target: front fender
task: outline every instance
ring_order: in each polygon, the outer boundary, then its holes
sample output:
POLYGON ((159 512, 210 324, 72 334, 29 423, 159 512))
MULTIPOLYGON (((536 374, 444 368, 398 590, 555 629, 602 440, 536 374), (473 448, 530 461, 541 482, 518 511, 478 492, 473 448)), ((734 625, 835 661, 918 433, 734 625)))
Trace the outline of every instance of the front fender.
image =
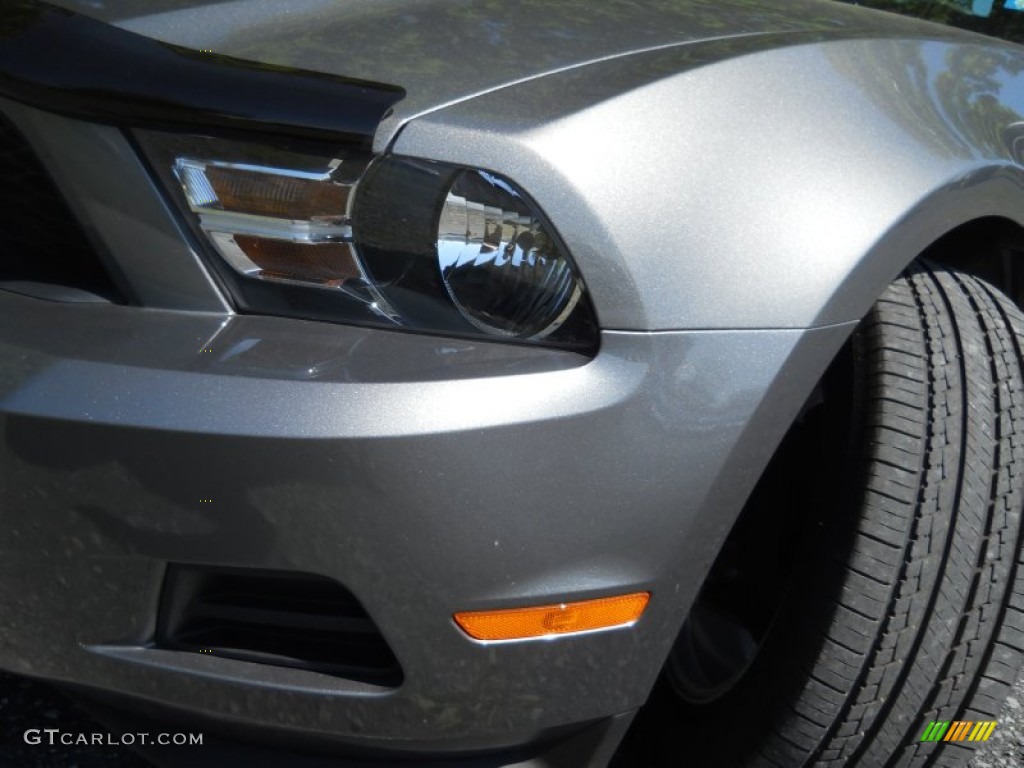
POLYGON ((1017 46, 937 28, 936 38, 825 39, 806 35, 770 35, 697 44, 605 61, 511 87, 416 118, 403 128, 390 148, 396 153, 485 167, 517 180, 546 211, 581 266, 603 328, 635 330, 814 327, 860 319, 887 283, 913 258, 942 235, 968 220, 993 215, 1024 222, 1024 175, 1013 148, 1014 124, 1024 119, 1024 54, 1017 46))

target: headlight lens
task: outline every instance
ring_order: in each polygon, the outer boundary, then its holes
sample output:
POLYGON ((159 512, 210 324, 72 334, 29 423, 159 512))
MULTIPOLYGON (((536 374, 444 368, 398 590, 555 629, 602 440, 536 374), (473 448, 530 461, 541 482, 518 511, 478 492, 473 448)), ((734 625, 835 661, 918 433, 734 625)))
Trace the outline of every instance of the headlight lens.
POLYGON ((444 284, 454 304, 468 321, 489 335, 512 337, 542 338, 557 330, 576 307, 582 295, 582 286, 569 260, 530 205, 515 188, 499 177, 482 171, 467 170, 459 173, 450 186, 439 219, 437 242, 438 263, 444 284))
POLYGON ((241 310, 447 334, 592 349, 596 343, 596 326, 582 282, 566 251, 538 209, 512 182, 485 171, 394 157, 374 159, 360 150, 283 144, 267 145, 139 130, 136 135, 148 159, 211 253, 211 263, 241 310))

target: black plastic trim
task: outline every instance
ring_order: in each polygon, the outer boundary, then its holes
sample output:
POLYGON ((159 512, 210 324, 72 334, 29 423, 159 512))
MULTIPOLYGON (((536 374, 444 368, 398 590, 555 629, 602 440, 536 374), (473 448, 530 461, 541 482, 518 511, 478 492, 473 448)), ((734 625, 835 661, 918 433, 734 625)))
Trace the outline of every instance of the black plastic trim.
POLYGON ((114 264, 105 255, 101 241, 76 219, 65 195, 41 161, 38 154, 21 131, 0 113, 0 178, 4 183, 0 191, 0 206, 5 212, 4 224, 0 231, 0 289, 54 301, 133 303, 135 298, 114 264))
POLYGON ((342 140, 369 144, 380 121, 405 92, 399 87, 262 64, 222 55, 205 53, 148 38, 36 0, 0 0, 0 95, 28 105, 67 116, 123 126, 143 126, 170 130, 223 129, 230 132, 284 133, 310 139, 342 140))

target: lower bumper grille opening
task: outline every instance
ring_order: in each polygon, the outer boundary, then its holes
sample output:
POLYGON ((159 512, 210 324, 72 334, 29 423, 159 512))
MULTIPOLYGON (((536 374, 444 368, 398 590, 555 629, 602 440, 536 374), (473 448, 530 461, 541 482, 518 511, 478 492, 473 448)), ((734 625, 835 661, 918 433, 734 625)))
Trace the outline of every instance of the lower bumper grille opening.
POLYGON ((164 586, 157 628, 156 645, 162 648, 190 651, 272 665, 306 669, 382 686, 397 687, 402 681, 402 669, 382 634, 357 599, 340 584, 324 577, 286 572, 239 569, 218 569, 181 565, 170 565, 164 586))

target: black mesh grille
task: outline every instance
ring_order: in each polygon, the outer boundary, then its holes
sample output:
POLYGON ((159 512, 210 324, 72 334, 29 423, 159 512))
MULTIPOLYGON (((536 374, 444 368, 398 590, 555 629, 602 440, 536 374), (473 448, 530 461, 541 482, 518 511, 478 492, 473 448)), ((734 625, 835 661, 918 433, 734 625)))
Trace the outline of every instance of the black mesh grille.
POLYGON ((304 668, 383 686, 397 686, 403 678, 399 664, 378 628, 355 597, 335 581, 314 575, 240 569, 216 569, 172 564, 169 569, 163 593, 156 642, 157 646, 280 666, 304 668))
POLYGON ((43 283, 80 289, 120 303, 121 297, 77 221, 52 180, 25 139, 7 120, 0 118, 0 255, 0 287, 9 282, 43 283))

